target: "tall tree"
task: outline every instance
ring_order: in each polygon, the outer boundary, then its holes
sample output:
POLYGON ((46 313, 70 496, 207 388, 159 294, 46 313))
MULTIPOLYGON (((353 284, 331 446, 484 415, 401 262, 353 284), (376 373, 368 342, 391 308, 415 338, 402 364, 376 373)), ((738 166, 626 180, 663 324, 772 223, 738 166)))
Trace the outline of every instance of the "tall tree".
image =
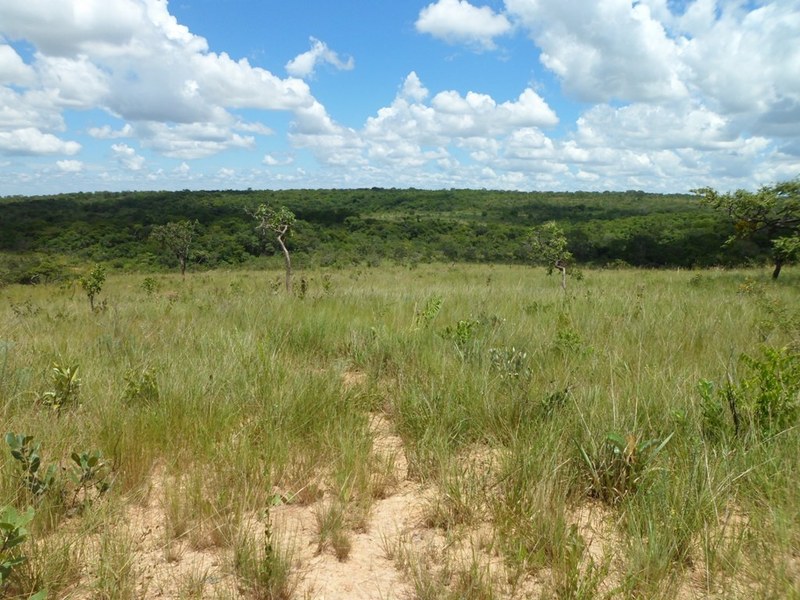
POLYGON ((702 188, 692 191, 702 197, 702 202, 716 209, 725 212, 735 223, 735 232, 726 243, 730 243, 737 239, 749 238, 758 234, 765 234, 771 241, 774 267, 772 275, 773 279, 778 279, 783 265, 797 258, 800 253, 800 178, 770 186, 764 186, 754 193, 743 190, 722 194, 711 188, 702 188))
POLYGON ((292 289, 292 273, 291 258, 286 243, 286 239, 289 234, 296 220, 295 214, 285 206, 281 206, 276 209, 265 204, 261 204, 254 213, 252 213, 257 222, 256 229, 262 236, 266 237, 274 234, 280 246, 284 256, 286 273, 286 279, 285 284, 287 293, 291 293, 292 289))
POLYGON ((550 221, 533 228, 530 234, 529 241, 532 253, 531 259, 538 264, 543 264, 547 269, 549 275, 556 269, 561 273, 561 287, 566 293, 567 268, 573 257, 567 248, 568 244, 565 234, 555 221, 550 221))
POLYGON ((179 262, 181 274, 184 279, 192 241, 199 228, 199 221, 182 220, 177 222, 169 222, 164 225, 160 225, 153 227, 150 237, 175 256, 179 262))

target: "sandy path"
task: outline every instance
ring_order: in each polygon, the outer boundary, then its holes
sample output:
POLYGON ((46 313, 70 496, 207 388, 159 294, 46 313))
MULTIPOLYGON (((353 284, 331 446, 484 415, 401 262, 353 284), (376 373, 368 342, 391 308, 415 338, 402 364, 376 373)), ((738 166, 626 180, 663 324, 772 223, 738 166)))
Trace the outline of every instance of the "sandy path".
POLYGON ((407 596, 410 591, 404 576, 387 557, 387 548, 394 548, 403 534, 417 525, 423 499, 421 486, 406 480, 407 465, 400 438, 393 433, 389 421, 377 415, 371 419, 374 452, 380 456, 391 457, 394 462, 394 477, 399 483, 386 498, 376 500, 372 506, 366 531, 362 533, 352 533, 352 547, 347 559, 341 562, 329 551, 317 553, 314 507, 279 507, 273 513, 277 526, 292 537, 300 544, 299 552, 301 580, 298 597, 322 600, 362 600, 400 598, 407 596))

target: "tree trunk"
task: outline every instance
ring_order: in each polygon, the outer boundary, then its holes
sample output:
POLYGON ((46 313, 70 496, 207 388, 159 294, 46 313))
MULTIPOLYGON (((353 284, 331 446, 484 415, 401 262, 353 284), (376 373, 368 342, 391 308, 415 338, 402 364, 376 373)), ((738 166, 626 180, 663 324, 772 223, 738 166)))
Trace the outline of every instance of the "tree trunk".
POLYGON ((283 239, 283 235, 279 235, 277 239, 282 249, 284 256, 285 260, 286 276, 286 280, 285 284, 287 293, 291 294, 292 290, 292 269, 291 264, 290 255, 286 246, 283 239))
POLYGON ((567 276, 567 271, 565 267, 563 266, 557 265, 556 267, 561 273, 561 285, 562 289, 566 294, 567 276))
POLYGON ((180 255, 179 260, 180 267, 182 278, 186 279, 185 278, 186 264, 186 258, 180 255))
POLYGON ((777 259, 776 257, 775 262, 775 266, 773 271, 772 276, 773 279, 777 279, 779 277, 782 267, 783 263, 783 259, 777 259))

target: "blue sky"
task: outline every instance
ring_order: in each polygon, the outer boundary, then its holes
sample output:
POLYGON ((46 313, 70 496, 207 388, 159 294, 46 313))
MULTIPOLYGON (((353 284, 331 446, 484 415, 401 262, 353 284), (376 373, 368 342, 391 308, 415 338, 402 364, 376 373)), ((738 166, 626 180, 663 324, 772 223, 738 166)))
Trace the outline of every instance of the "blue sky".
POLYGON ((707 185, 721 189, 752 188, 800 176, 800 0, 755 1, 733 0, 452 0, 385 2, 358 0, 253 1, 245 0, 0 0, 0 195, 102 190, 361 187, 479 188, 533 190, 644 190, 676 193, 707 185))

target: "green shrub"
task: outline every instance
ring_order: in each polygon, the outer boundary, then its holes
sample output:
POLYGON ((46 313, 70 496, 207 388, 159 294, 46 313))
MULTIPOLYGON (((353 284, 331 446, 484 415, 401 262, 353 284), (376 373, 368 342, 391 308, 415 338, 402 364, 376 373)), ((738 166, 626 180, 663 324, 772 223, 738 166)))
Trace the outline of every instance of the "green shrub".
POLYGON ((109 477, 111 469, 100 451, 96 450, 92 452, 72 452, 71 457, 73 464, 70 476, 75 487, 72 503, 77 504, 80 498, 85 507, 92 502, 90 492, 92 488, 96 491, 97 495, 103 495, 110 487, 109 477))
POLYGON ((39 497, 55 486, 57 469, 55 465, 51 465, 45 470, 43 476, 40 470, 41 465, 40 448, 40 443, 33 443, 33 436, 8 432, 5 437, 6 442, 9 447, 12 456, 17 462, 23 484, 34 496, 39 497))
POLYGON ((455 325, 451 325, 444 328, 441 333, 442 338, 453 342, 461 355, 465 356, 473 350, 481 322, 474 319, 468 319, 466 320, 459 320, 455 325))
MULTIPOLYGON (((0 511, 0 594, 5 589, 15 568, 25 563, 28 559, 20 553, 19 548, 28 538, 27 526, 33 519, 35 515, 33 508, 29 507, 25 512, 21 513, 12 506, 5 506, 0 511)), ((46 596, 46 591, 41 591, 29 597, 29 600, 44 600, 46 596)))
POLYGON ((81 386, 81 381, 78 377, 78 366, 64 366, 54 363, 51 372, 51 377, 53 389, 41 394, 39 399, 43 404, 52 408, 58 412, 69 406, 76 404, 81 386))
POLYGON ((646 477, 653 467, 655 458, 671 439, 673 434, 662 440, 656 439, 642 440, 639 435, 631 433, 625 436, 610 432, 600 444, 594 444, 587 449, 579 445, 578 447, 588 480, 588 494, 610 504, 615 504, 637 491, 645 483, 646 477))
POLYGON ((105 268, 97 263, 90 272, 81 277, 79 281, 81 286, 85 292, 90 303, 91 310, 94 311, 103 305, 95 306, 95 298, 101 291, 106 278, 105 268))
POLYGON ((440 312, 443 302, 442 296, 434 295, 427 300, 423 308, 415 310, 415 327, 425 328, 428 327, 433 320, 440 312))
POLYGON ((707 440, 718 442, 732 435, 739 437, 772 435, 795 426, 800 415, 800 353, 788 347, 779 348, 764 346, 761 350, 761 356, 741 355, 740 360, 746 374, 737 383, 731 376, 724 386, 716 387, 711 381, 703 380, 699 384, 702 431, 707 440))
POLYGON ((155 372, 150 368, 146 367, 142 369, 130 369, 125 373, 124 378, 125 386, 123 394, 123 399, 130 404, 151 404, 157 402, 160 396, 159 388, 155 372))
POLYGON ((147 277, 142 281, 141 288, 148 296, 152 296, 160 287, 158 281, 153 277, 147 277))

